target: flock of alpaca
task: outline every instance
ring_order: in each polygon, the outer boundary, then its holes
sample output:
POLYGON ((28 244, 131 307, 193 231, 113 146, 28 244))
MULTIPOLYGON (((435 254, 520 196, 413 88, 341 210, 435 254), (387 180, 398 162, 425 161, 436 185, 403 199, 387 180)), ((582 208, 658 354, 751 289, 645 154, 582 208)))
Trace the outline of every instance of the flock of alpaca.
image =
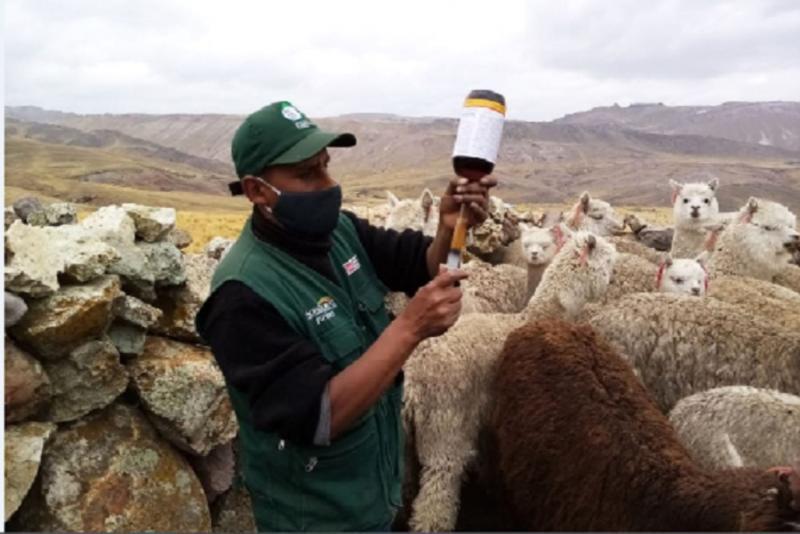
MULTIPOLYGON (((520 223, 520 236, 501 256, 509 262, 493 265, 476 258, 465 265, 471 276, 463 285, 464 304, 460 320, 444 335, 424 341, 407 361, 403 419, 417 464, 419 488, 410 505, 409 527, 416 531, 445 531, 457 528, 462 482, 479 457, 479 435, 484 429, 495 435, 497 477, 515 528, 526 530, 800 530, 800 466, 786 467, 800 458, 800 266, 800 244, 795 215, 779 203, 753 197, 736 213, 720 214, 716 196, 718 180, 699 183, 671 182, 674 222, 670 254, 661 253, 623 232, 626 223, 608 203, 584 193, 564 216, 546 217, 537 225, 520 223)), ((436 232, 436 199, 427 191, 419 201, 391 198, 386 227, 436 232)), ((662 244, 664 236, 652 234, 662 244)))

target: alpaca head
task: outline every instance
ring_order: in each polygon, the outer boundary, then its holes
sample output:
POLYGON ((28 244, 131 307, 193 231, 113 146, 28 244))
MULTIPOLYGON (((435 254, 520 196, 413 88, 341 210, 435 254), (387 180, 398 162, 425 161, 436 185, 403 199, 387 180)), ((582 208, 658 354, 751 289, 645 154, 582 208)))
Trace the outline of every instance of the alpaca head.
POLYGON ((673 212, 674 223, 677 227, 692 228, 699 228, 713 221, 719 213, 719 208, 716 193, 718 186, 718 178, 713 178, 707 182, 681 183, 671 179, 673 212))
POLYGON ((662 292, 682 294, 693 296, 704 296, 708 286, 708 275, 702 259, 674 259, 668 254, 659 266, 656 282, 658 291, 662 292))
POLYGON ((598 236, 618 235, 624 232, 624 223, 617 213, 609 203, 599 199, 593 198, 588 192, 584 192, 571 210, 567 224, 573 230, 579 230, 593 233, 598 236))
POLYGON ((800 246, 800 236, 796 229, 796 216, 784 206, 778 203, 751 197, 739 213, 739 221, 737 226, 744 225, 739 231, 742 246, 754 258, 758 253, 767 261, 776 261, 781 268, 785 263, 792 262, 794 255, 800 246))
POLYGON ((547 268, 533 298, 541 293, 550 292, 556 293, 559 301, 569 316, 577 316, 587 302, 598 300, 607 292, 617 255, 615 247, 604 238, 584 231, 579 231, 564 245, 547 268))
POLYGON ((549 263, 564 244, 570 237, 572 233, 564 224, 558 224, 550 228, 541 228, 537 226, 525 224, 520 225, 521 233, 520 240, 526 262, 530 265, 537 266, 545 265, 549 263))
POLYGON ((795 214, 790 211, 787 207, 777 202, 770 201, 754 197, 750 197, 743 207, 738 211, 738 221, 742 222, 771 225, 784 226, 795 229, 797 225, 797 220, 795 214))
POLYGON ((400 231, 407 229, 422 231, 425 235, 434 236, 438 227, 439 218, 438 213, 439 200, 427 187, 417 199, 398 199, 392 192, 387 192, 387 197, 389 208, 385 227, 400 231))

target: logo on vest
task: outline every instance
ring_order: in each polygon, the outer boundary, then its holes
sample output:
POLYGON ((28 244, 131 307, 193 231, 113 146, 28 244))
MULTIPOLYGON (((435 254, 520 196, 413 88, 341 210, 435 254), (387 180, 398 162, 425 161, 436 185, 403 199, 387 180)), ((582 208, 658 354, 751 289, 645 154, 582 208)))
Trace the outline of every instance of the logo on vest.
POLYGON ((360 269, 360 263, 356 255, 352 257, 343 264, 343 267, 347 275, 350 276, 354 273, 360 269))
POLYGON ((335 310, 337 307, 336 302, 329 296, 323 296, 318 301, 316 306, 305 312, 307 320, 317 325, 335 317, 335 310))

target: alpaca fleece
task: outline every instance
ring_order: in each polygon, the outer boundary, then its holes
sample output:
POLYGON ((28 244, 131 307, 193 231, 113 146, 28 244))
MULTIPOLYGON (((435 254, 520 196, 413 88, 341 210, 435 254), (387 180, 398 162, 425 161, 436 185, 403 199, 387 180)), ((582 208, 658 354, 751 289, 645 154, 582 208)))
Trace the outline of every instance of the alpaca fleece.
POLYGON ((699 464, 708 468, 749 467, 768 468, 785 462, 791 455, 800 456, 800 397, 772 390, 741 386, 728 386, 698 393, 680 400, 668 415, 679 438, 699 464))
POLYGON ((590 319, 591 325, 627 358, 660 408, 666 413, 680 399, 703 390, 730 385, 747 385, 778 390, 794 394, 800 393, 800 331, 779 326, 769 317, 759 317, 747 308, 726 303, 713 298, 699 298, 663 293, 641 293, 627 296, 607 305, 590 319))

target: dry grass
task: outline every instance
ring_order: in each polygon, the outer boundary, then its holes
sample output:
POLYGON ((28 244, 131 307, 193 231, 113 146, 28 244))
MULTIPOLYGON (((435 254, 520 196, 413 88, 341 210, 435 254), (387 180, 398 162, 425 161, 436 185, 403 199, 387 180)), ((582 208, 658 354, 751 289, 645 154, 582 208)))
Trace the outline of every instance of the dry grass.
MULTIPOLYGON (((667 206, 661 207, 625 206, 614 206, 614 208, 622 218, 628 214, 633 214, 638 216, 641 220, 653 225, 672 226, 672 208, 667 206)), ((524 203, 515 206, 521 211, 529 210, 536 214, 543 212, 568 211, 573 206, 566 204, 538 204, 524 203)))
POLYGON ((200 252, 213 237, 236 238, 242 229, 250 211, 244 210, 233 212, 221 212, 213 213, 193 211, 179 211, 177 215, 177 226, 189 232, 193 239, 192 244, 184 251, 192 253, 200 252))
MULTIPOLYGON (((194 240, 186 250, 188 252, 200 252, 213 237, 218 236, 229 238, 237 237, 250 213, 248 210, 225 212, 208 212, 180 210, 177 216, 177 226, 189 232, 194 240)), ((671 224, 672 213, 669 207, 622 207, 618 209, 621 214, 634 213, 651 224, 666 225, 671 224)), ((522 206, 537 213, 547 210, 560 209, 567 209, 568 206, 526 204, 522 206)), ((377 204, 368 202, 371 208, 377 204)))

